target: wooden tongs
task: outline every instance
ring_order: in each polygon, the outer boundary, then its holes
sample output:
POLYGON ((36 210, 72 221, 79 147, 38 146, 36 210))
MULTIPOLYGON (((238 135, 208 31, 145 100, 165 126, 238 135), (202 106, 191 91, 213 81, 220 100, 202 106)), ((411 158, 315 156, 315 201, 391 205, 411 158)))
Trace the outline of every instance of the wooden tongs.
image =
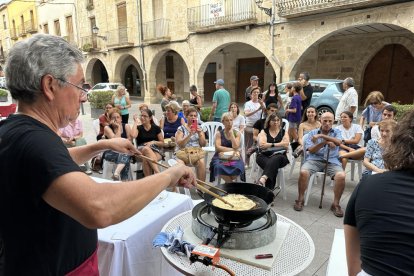
MULTIPOLYGON (((228 194, 228 192, 216 187, 213 185, 205 182, 198 179, 196 179, 196 187, 202 191, 220 200, 224 203, 232 207, 234 207, 235 206, 224 199, 219 195, 211 191, 203 186, 204 185, 209 186, 207 187, 213 188, 217 190, 226 194, 228 194)), ((165 165, 154 160, 146 156, 142 155, 134 155, 137 157, 147 160, 164 168, 169 168, 169 166, 165 165)))

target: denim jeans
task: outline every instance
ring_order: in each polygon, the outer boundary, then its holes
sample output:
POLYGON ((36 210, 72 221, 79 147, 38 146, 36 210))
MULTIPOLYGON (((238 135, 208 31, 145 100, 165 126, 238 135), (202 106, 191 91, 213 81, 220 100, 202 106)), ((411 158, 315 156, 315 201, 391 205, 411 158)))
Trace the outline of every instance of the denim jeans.
POLYGON ((128 179, 128 177, 130 166, 130 160, 131 156, 127 154, 124 154, 112 151, 113 150, 109 150, 104 153, 104 160, 111 162, 113 162, 116 164, 125 164, 125 166, 123 170, 121 172, 121 180, 128 179))

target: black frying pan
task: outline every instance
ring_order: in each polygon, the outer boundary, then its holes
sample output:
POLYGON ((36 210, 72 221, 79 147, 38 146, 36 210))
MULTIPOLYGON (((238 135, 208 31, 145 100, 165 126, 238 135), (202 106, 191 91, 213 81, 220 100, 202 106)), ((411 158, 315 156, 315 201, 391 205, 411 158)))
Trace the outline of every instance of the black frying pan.
MULTIPOLYGON (((244 211, 236 211, 224 209, 214 206, 211 202, 216 198, 206 193, 203 194, 203 197, 206 202, 211 208, 212 212, 219 218, 224 221, 229 222, 249 222, 259 218, 263 216, 270 208, 270 203, 272 203, 274 199, 274 195, 272 191, 265 187, 255 184, 245 183, 239 182, 241 183, 231 183, 219 185, 215 186, 223 190, 224 190, 230 194, 241 194, 246 196, 256 202, 256 207, 250 210, 244 211)), ((219 195, 223 196, 226 194, 218 192, 219 195)))

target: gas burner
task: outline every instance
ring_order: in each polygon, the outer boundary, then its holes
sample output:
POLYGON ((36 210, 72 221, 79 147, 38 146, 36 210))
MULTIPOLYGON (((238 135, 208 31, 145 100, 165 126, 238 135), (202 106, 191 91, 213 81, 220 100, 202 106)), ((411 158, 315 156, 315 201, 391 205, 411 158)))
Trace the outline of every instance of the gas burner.
POLYGON ((222 221, 211 214, 209 206, 204 201, 195 206, 192 211, 192 229, 194 234, 199 238, 203 240, 203 244, 212 244, 213 246, 234 249, 249 249, 261 247, 270 243, 276 238, 276 224, 277 218, 275 212, 271 209, 262 217, 252 221, 244 223, 236 222, 226 222, 222 221), (217 239, 215 237, 217 233, 217 239))

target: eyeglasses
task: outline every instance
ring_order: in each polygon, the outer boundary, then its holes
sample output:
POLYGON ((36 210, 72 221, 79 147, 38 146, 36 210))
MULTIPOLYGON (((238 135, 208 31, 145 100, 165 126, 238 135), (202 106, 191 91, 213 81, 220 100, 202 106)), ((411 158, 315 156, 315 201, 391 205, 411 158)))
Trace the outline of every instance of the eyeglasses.
POLYGON ((81 97, 85 96, 88 92, 89 91, 79 86, 72 83, 61 78, 59 78, 53 77, 56 79, 60 81, 71 85, 77 88, 81 91, 80 94, 81 97))

